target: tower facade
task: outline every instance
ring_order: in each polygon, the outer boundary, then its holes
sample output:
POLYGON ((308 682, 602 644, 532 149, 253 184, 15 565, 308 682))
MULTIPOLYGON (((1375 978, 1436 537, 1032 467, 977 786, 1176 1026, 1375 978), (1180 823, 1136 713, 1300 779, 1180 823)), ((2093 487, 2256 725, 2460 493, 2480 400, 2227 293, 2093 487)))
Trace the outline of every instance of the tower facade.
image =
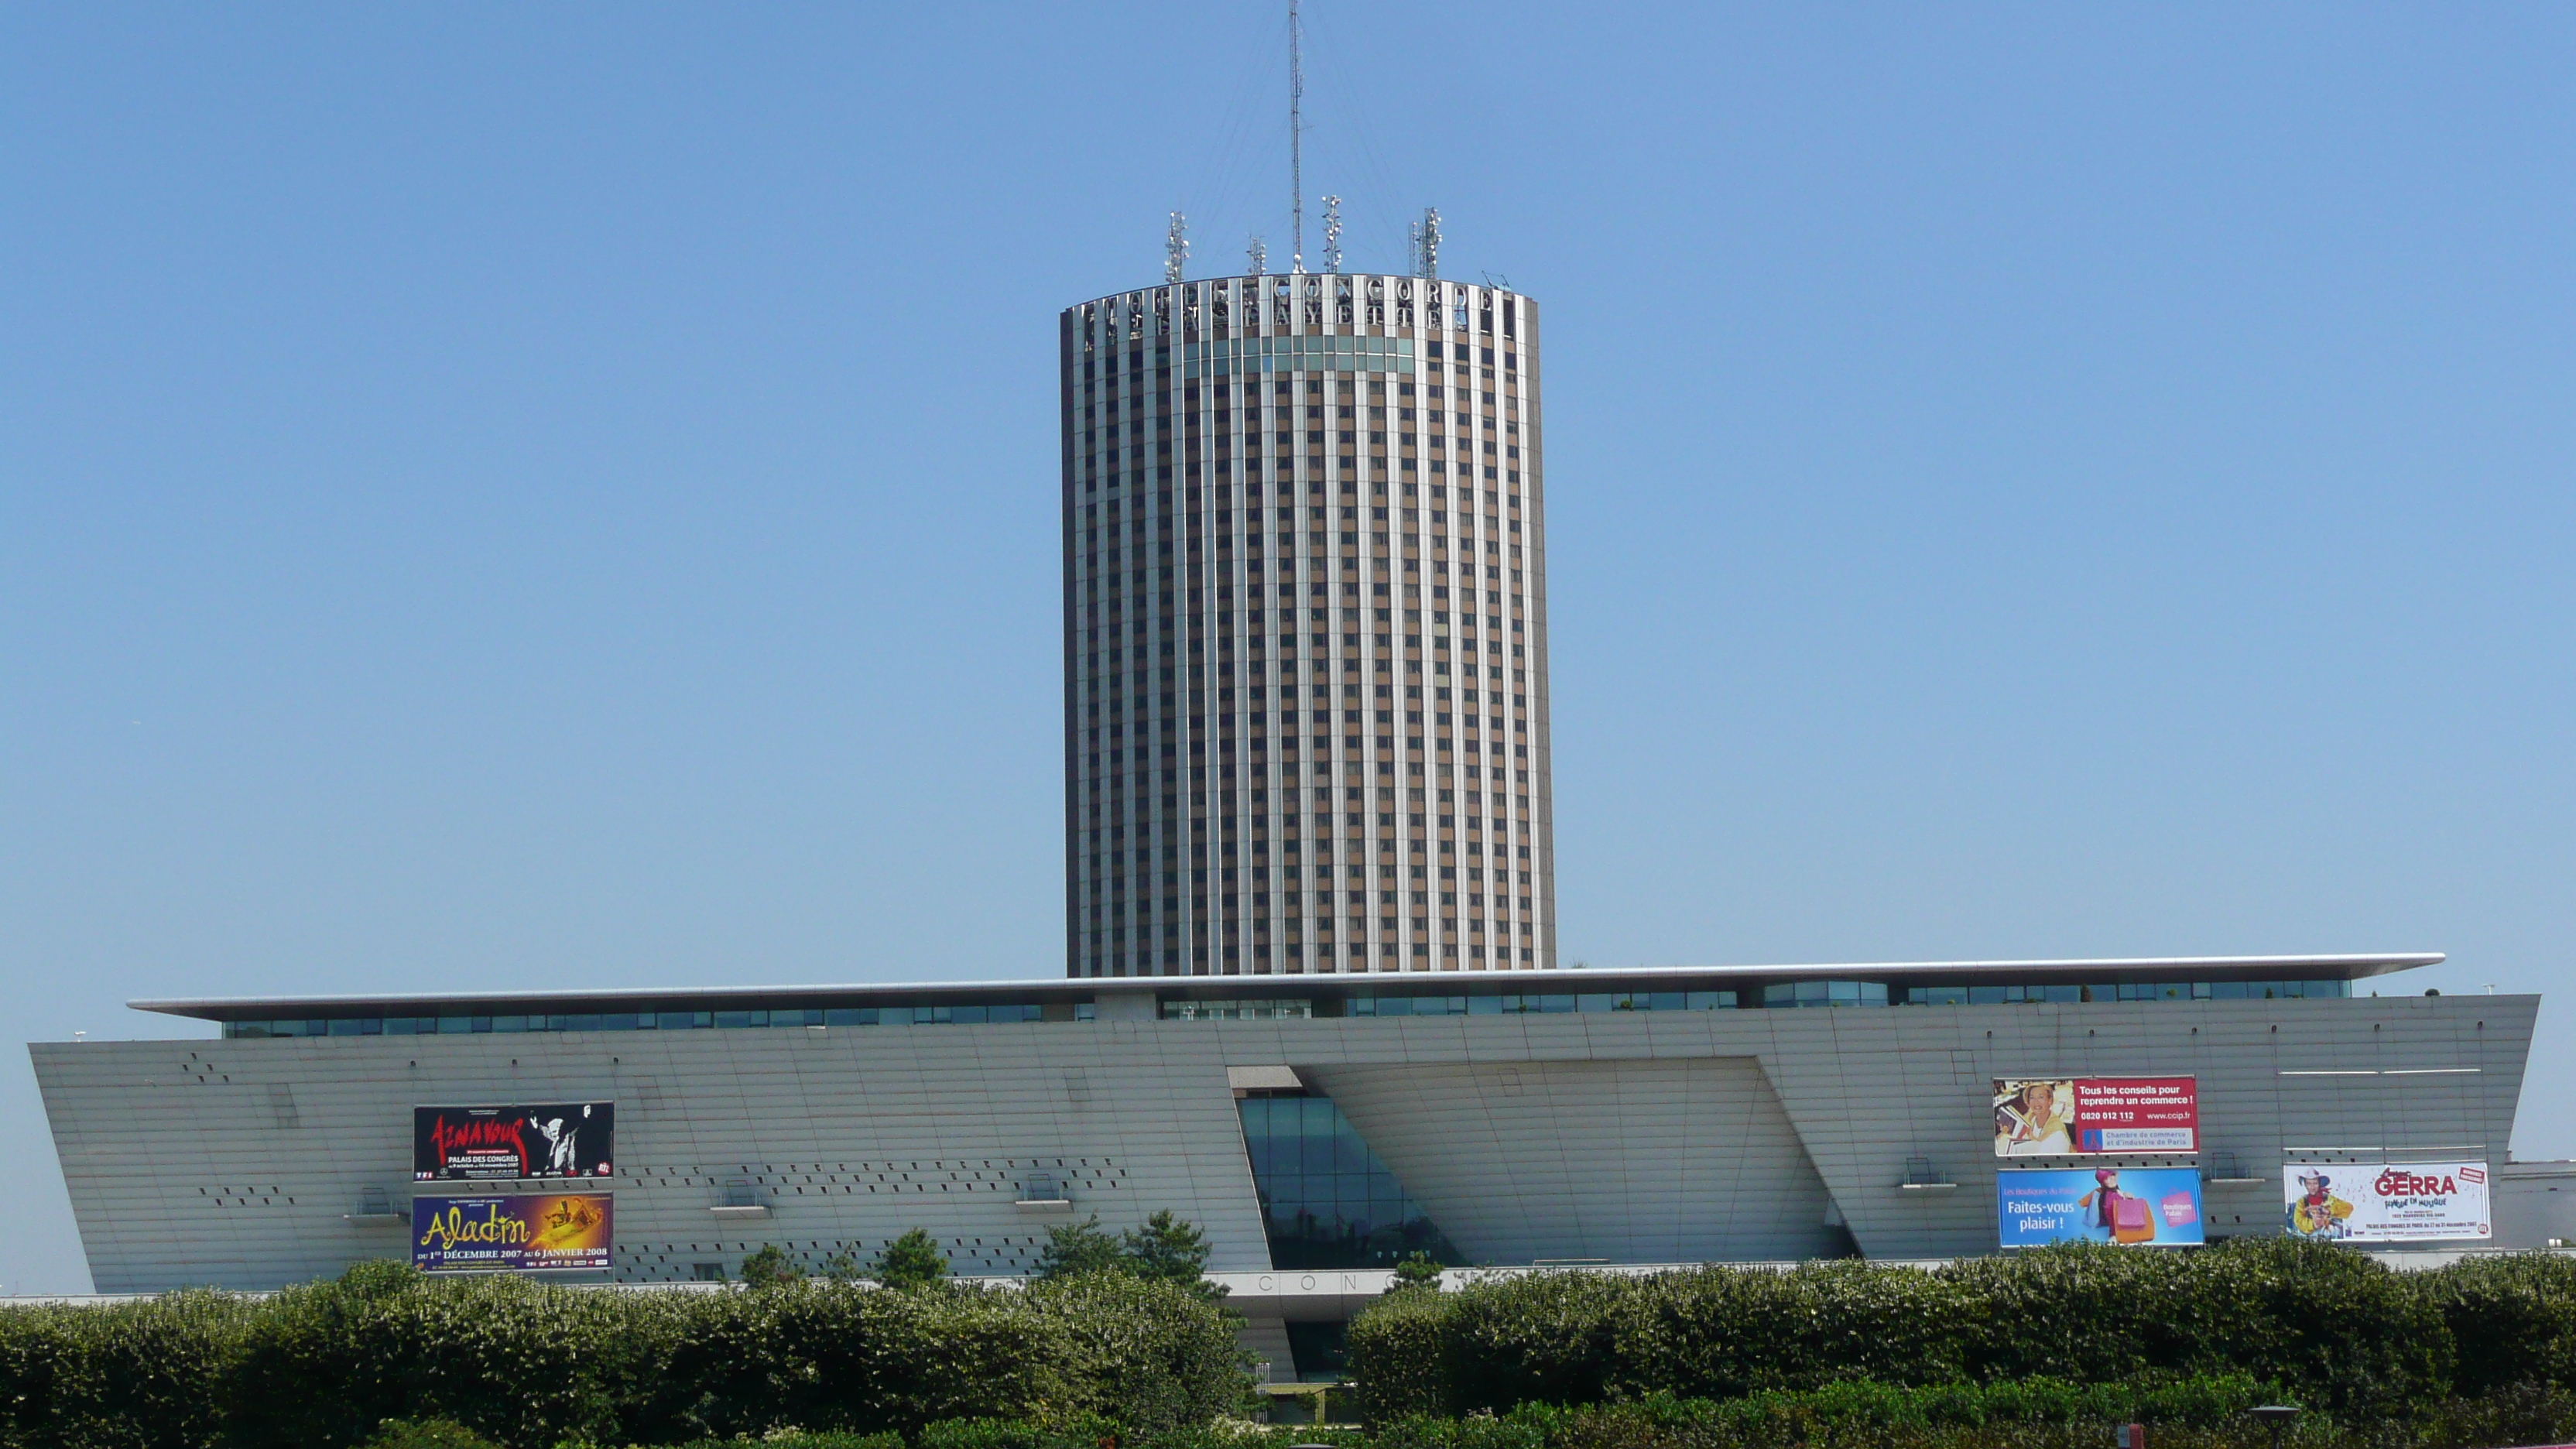
POLYGON ((1213 975, 1550 968, 1555 955, 1538 308, 1511 290, 1410 276, 1306 273, 1171 283, 1084 302, 1061 315, 1068 969, 1073 976, 1213 975))

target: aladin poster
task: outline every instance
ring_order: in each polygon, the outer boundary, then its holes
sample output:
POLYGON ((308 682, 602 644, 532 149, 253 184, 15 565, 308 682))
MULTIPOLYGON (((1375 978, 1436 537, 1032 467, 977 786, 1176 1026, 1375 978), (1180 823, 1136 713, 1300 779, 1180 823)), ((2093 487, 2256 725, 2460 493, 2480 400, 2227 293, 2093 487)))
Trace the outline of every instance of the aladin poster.
POLYGON ((518 1194, 482 1197, 417 1197, 412 1210, 412 1263, 427 1272, 518 1272, 609 1269, 613 1262, 613 1202, 610 1194, 518 1194))

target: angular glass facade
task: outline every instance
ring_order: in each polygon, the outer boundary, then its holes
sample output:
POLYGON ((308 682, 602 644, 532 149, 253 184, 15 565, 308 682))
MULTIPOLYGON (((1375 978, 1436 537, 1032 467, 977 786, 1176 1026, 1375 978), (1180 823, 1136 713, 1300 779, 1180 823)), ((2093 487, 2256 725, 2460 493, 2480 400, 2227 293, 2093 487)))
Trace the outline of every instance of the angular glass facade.
POLYGON ((1889 986, 1884 982, 1819 980, 1772 984, 1763 987, 1762 1000, 1765 1007, 1811 1007, 1884 1006, 1889 1004, 1889 986))
POLYGON ((1456 995, 1356 994, 1348 998, 1347 1015, 1361 1017, 1430 1016, 1626 1011, 1736 1009, 1739 993, 1731 990, 1698 991, 1456 995))
POLYGON ((996 1003, 880 1007, 530 1015, 410 1016, 349 1016, 309 1019, 225 1021, 221 1033, 227 1039, 354 1036, 766 1028, 1092 1021, 1096 1011, 1092 1002, 996 1003))
POLYGON ((1390 1267, 1417 1251, 1444 1265, 1463 1265, 1464 1258, 1411 1198, 1329 1098, 1307 1094, 1247 1097, 1238 1102, 1247 1152, 1264 1217, 1273 1268, 1284 1271, 1390 1267))

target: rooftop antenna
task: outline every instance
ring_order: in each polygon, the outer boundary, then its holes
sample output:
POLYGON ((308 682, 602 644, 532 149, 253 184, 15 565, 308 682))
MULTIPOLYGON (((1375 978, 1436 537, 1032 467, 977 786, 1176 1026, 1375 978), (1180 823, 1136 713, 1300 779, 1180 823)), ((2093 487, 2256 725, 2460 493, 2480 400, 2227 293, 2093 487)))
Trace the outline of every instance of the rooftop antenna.
POLYGON ((1324 223, 1324 271, 1337 274, 1341 271, 1342 257, 1340 242, 1342 226, 1340 214, 1341 198, 1335 194, 1322 197, 1325 206, 1324 223))
POLYGON ((1305 270, 1303 252, 1302 157, 1302 94, 1301 27, 1299 17, 1299 0, 1288 0, 1289 34, 1292 213, 1292 272, 1302 274, 1305 270))
POLYGON ((1419 229, 1418 272, 1422 277, 1432 279, 1438 278, 1438 251, 1440 236, 1440 218, 1436 207, 1426 208, 1419 229))
POLYGON ((1263 276, 1266 271, 1266 244, 1260 236, 1252 236, 1249 241, 1247 250, 1248 262, 1247 274, 1253 276, 1263 276))
POLYGON ((1170 213, 1166 245, 1165 281, 1168 285, 1183 281, 1184 266, 1189 251, 1184 214, 1177 210, 1170 213))

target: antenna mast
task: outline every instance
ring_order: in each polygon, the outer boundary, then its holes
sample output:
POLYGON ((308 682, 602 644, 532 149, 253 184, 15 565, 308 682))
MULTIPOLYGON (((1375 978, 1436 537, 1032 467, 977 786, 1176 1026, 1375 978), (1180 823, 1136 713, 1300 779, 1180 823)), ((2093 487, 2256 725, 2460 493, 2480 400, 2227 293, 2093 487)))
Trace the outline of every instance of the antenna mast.
POLYGON ((1166 244, 1165 282, 1169 285, 1183 281, 1184 266, 1189 251, 1184 214, 1174 210, 1170 215, 1166 244))
POLYGON ((1418 272, 1425 278, 1436 279, 1438 275, 1438 251, 1440 235, 1440 217, 1435 207, 1426 209, 1418 230, 1418 272))
POLYGON ((1303 273, 1305 269, 1303 254, 1302 159, 1302 91, 1301 27, 1299 17, 1299 0, 1288 0, 1289 36, 1292 199, 1292 272, 1303 273))
POLYGON ((1322 197, 1325 206, 1324 221, 1324 271, 1335 275, 1341 271, 1342 257, 1340 238, 1342 227, 1340 212, 1341 199, 1337 194, 1322 197))

